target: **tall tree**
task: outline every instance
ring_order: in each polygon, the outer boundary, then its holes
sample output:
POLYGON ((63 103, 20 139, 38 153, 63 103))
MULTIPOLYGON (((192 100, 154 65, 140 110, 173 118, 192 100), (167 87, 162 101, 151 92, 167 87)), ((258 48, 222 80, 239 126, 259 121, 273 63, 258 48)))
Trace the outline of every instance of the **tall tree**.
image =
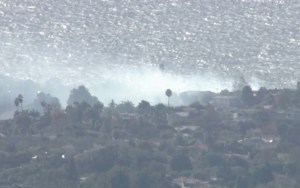
POLYGON ((21 107, 21 111, 23 109, 22 106, 23 100, 23 96, 20 94, 15 98, 14 103, 17 108, 17 111, 19 111, 19 105, 21 107))
POLYGON ((149 110, 151 106, 149 102, 144 100, 142 100, 138 105, 137 107, 139 111, 144 111, 142 112, 147 111, 149 110))
POLYGON ((19 102, 18 98, 19 97, 15 98, 14 103, 17 108, 17 111, 19 111, 19 102))
POLYGON ((109 102, 109 107, 112 109, 116 108, 116 104, 113 99, 112 99, 110 103, 109 102))
POLYGON ((135 108, 134 104, 130 101, 122 101, 121 103, 116 106, 116 108, 119 112, 124 113, 131 113, 135 112, 135 108))
POLYGON ((253 174, 254 181, 259 184, 264 184, 269 182, 273 180, 274 178, 271 167, 268 163, 255 170, 255 172, 253 174))
POLYGON ((21 107, 21 110, 23 110, 23 105, 22 107, 23 101, 23 97, 20 93, 18 96, 19 103, 21 107))
POLYGON ((253 106, 255 103, 255 98, 254 93, 252 89, 249 85, 245 86, 244 86, 242 90, 241 98, 244 104, 248 106, 253 106))
POLYGON ((168 98, 168 108, 169 106, 169 99, 172 95, 172 93, 171 89, 167 89, 165 92, 165 93, 168 98))
POLYGON ((106 172, 108 171, 114 166, 118 156, 117 150, 115 148, 111 147, 106 147, 106 148, 99 150, 95 152, 91 155, 91 159, 92 165, 95 171, 100 172, 106 172))
POLYGON ((178 154, 173 156, 170 162, 171 168, 176 171, 179 171, 192 170, 192 164, 190 159, 187 155, 183 154, 178 154))
POLYGON ((45 113, 43 114, 50 113, 50 107, 53 108, 61 108, 61 105, 59 99, 56 97, 54 97, 49 94, 47 94, 43 92, 39 92, 31 105, 31 107, 39 111, 45 113))
POLYGON ((234 80, 233 86, 233 90, 235 91, 239 91, 240 90, 244 87, 248 85, 247 81, 246 80, 243 76, 238 77, 240 78, 234 80))
POLYGON ((91 95, 89 91, 85 86, 82 85, 77 88, 78 89, 73 89, 71 90, 70 95, 67 102, 68 105, 72 105, 76 102, 82 103, 80 102, 85 102, 92 106, 93 105, 99 103, 99 101, 97 97, 91 95))
POLYGON ((79 180, 79 176, 77 167, 73 156, 72 156, 68 158, 67 157, 67 162, 65 166, 66 177, 67 179, 74 188, 78 186, 77 185, 79 180))
POLYGON ((264 102, 264 99, 269 95, 269 91, 264 87, 261 87, 257 92, 256 94, 257 102, 260 103, 264 102))
POLYGON ((148 121, 149 121, 151 106, 149 102, 144 100, 142 100, 138 105, 137 107, 139 115, 140 115, 140 117, 142 120, 147 122, 148 121))
POLYGON ((157 125, 167 125, 167 109, 165 105, 161 103, 156 105, 155 104, 152 116, 152 121, 157 125))

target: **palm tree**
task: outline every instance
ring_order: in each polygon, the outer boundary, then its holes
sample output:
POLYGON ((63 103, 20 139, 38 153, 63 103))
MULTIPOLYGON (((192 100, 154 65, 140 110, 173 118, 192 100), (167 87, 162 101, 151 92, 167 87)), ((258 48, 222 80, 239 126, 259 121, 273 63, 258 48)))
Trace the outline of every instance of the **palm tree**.
POLYGON ((17 111, 19 111, 19 104, 21 106, 21 110, 22 110, 23 96, 20 94, 19 93, 18 97, 15 98, 14 103, 17 108, 17 111))
POLYGON ((23 110, 22 105, 23 101, 23 97, 20 93, 18 96, 18 100, 21 105, 21 110, 23 110))
POLYGON ((16 99, 15 97, 14 103, 17 108, 17 111, 19 111, 19 107, 18 109, 19 105, 19 101, 18 96, 16 99))
POLYGON ((45 115, 46 111, 47 104, 43 99, 40 103, 43 109, 43 112, 45 115))
POLYGON ((171 97, 172 93, 171 89, 167 89, 165 93, 168 98, 168 108, 169 106, 169 98, 171 97))

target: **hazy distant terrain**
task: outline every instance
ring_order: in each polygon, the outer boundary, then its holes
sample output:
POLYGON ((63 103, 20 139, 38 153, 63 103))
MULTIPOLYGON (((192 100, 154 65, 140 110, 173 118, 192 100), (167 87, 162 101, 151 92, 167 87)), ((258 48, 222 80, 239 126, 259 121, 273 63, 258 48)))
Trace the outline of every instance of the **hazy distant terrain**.
POLYGON ((151 75, 151 71, 158 69, 159 64, 164 62, 166 72, 182 75, 213 77, 217 78, 214 82, 244 75, 249 80, 257 80, 273 87, 292 86, 299 79, 300 45, 300 1, 294 0, 242 0, 123 0, 22 0, 1 0, 0 5, 0 73, 18 78, 27 78, 45 81, 53 77, 63 79, 63 83, 68 84, 76 82, 98 84, 107 80, 113 81, 117 80, 120 86, 125 79, 131 80, 141 76, 132 77, 131 73, 140 69, 147 72, 151 75))

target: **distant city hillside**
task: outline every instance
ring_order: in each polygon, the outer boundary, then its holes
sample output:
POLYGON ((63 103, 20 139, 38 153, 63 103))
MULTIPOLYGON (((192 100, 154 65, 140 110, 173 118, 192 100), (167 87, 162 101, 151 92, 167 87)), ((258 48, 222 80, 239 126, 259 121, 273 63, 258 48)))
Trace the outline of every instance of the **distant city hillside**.
POLYGON ((297 188, 300 182, 300 162, 299 157, 300 145, 300 116, 300 81, 298 87, 294 89, 267 89, 263 87, 256 91, 249 86, 244 86, 242 90, 234 91, 223 90, 219 93, 203 92, 190 92, 194 94, 201 94, 207 103, 194 102, 189 105, 174 107, 170 100, 174 95, 171 89, 165 90, 165 97, 169 99, 167 104, 152 104, 144 100, 135 105, 128 100, 117 103, 113 100, 106 106, 101 103, 97 97, 92 95, 86 87, 80 86, 71 90, 67 107, 62 107, 57 98, 40 92, 35 103, 40 109, 33 110, 25 109, 22 103, 27 99, 21 94, 17 95, 14 101, 15 107, 13 118, 0 121, 0 187, 13 188, 30 188, 34 187, 53 188, 182 188, 186 187, 195 188, 261 188, 265 187, 280 188, 284 187, 297 188))

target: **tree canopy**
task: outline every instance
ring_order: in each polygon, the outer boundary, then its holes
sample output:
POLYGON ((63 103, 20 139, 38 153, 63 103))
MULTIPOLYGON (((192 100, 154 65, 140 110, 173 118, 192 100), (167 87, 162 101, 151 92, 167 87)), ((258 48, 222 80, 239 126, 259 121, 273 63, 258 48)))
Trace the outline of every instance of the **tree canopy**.
POLYGON ((89 91, 85 86, 82 85, 77 88, 77 89, 75 88, 71 90, 70 95, 67 102, 68 105, 72 105, 76 102, 85 102, 89 104, 89 105, 93 105, 97 103, 99 103, 99 101, 97 97, 91 95, 89 91))

